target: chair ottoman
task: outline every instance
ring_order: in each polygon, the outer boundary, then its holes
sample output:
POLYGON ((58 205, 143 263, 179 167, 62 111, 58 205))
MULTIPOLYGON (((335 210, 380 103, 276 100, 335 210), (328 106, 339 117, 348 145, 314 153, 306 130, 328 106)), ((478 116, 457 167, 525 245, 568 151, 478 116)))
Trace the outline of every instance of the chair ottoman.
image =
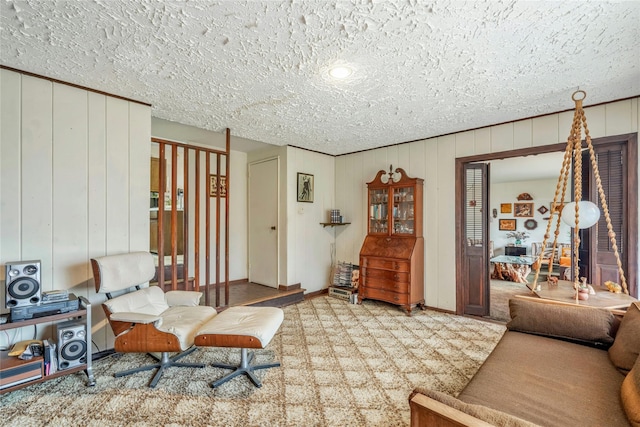
POLYGON ((211 387, 215 388, 241 374, 247 375, 256 387, 261 387, 261 383, 253 372, 257 370, 281 366, 278 362, 261 365, 251 365, 255 355, 254 351, 249 354, 248 348, 265 348, 278 330, 284 318, 284 313, 282 309, 273 307, 259 307, 237 306, 231 307, 220 313, 202 326, 197 333, 195 339, 195 345, 201 347, 232 347, 241 349, 241 361, 239 366, 217 363, 213 363, 212 366, 234 371, 211 383, 211 387))

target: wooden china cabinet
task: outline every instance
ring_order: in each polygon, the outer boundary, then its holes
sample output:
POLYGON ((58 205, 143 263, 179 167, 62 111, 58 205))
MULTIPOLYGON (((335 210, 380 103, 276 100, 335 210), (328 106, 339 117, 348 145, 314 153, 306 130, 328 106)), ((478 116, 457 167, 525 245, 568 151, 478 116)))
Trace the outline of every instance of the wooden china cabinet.
POLYGON ((389 172, 379 171, 374 180, 368 183, 368 232, 360 252, 360 266, 359 303, 366 299, 380 300, 401 306, 410 314, 413 307, 424 307, 424 250, 423 227, 423 179, 408 177, 403 169, 397 168, 394 173, 391 166, 389 172))

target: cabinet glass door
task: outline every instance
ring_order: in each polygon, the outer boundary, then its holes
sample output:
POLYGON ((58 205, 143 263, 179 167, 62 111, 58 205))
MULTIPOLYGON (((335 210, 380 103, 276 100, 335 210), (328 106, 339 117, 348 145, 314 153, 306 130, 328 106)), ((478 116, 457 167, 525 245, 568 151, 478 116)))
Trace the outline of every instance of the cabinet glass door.
POLYGON ((393 234, 405 234, 410 235, 414 234, 415 228, 415 224, 414 193, 414 187, 400 187, 393 190, 393 234))
POLYGON ((373 189, 369 191, 369 233, 379 233, 383 234, 388 232, 388 189, 373 189))

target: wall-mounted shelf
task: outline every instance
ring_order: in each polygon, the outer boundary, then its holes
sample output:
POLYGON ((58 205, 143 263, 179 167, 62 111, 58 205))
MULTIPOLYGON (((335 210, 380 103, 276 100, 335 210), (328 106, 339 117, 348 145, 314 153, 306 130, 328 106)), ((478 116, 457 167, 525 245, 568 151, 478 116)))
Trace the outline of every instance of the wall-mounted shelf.
POLYGON ((328 226, 331 227, 336 226, 347 225, 352 224, 348 222, 338 223, 334 223, 328 222, 326 223, 320 223, 323 227, 323 228, 328 226))

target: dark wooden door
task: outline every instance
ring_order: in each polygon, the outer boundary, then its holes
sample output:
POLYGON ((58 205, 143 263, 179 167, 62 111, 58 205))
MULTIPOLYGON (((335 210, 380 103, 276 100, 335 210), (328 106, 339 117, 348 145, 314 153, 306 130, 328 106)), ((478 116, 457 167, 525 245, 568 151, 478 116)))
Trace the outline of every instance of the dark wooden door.
MULTIPOLYGON (((593 144, 602 187, 605 194, 612 228, 615 233, 617 248, 630 291, 635 291, 636 284, 631 282, 634 275, 630 268, 629 260, 630 246, 636 243, 628 241, 633 235, 630 231, 634 230, 637 237, 637 229, 633 226, 637 202, 637 198, 632 197, 629 179, 630 162, 628 151, 628 140, 617 142, 613 141, 606 144, 593 144), (630 203, 633 198, 635 206, 630 203)), ((601 216, 596 226, 581 231, 582 237, 580 252, 580 260, 581 274, 585 274, 588 278, 590 283, 602 284, 608 280, 621 283, 617 262, 614 252, 613 245, 610 238, 602 204, 599 195, 592 167, 587 152, 583 158, 583 168, 585 172, 583 182, 583 197, 596 203, 602 212, 601 216)))
POLYGON ((489 241, 487 225, 489 220, 488 214, 489 208, 488 204, 489 198, 489 165, 484 163, 469 163, 464 165, 464 191, 462 207, 462 229, 463 239, 462 252, 463 266, 462 270, 463 306, 464 314, 483 316, 489 315, 490 306, 489 271, 489 241))

